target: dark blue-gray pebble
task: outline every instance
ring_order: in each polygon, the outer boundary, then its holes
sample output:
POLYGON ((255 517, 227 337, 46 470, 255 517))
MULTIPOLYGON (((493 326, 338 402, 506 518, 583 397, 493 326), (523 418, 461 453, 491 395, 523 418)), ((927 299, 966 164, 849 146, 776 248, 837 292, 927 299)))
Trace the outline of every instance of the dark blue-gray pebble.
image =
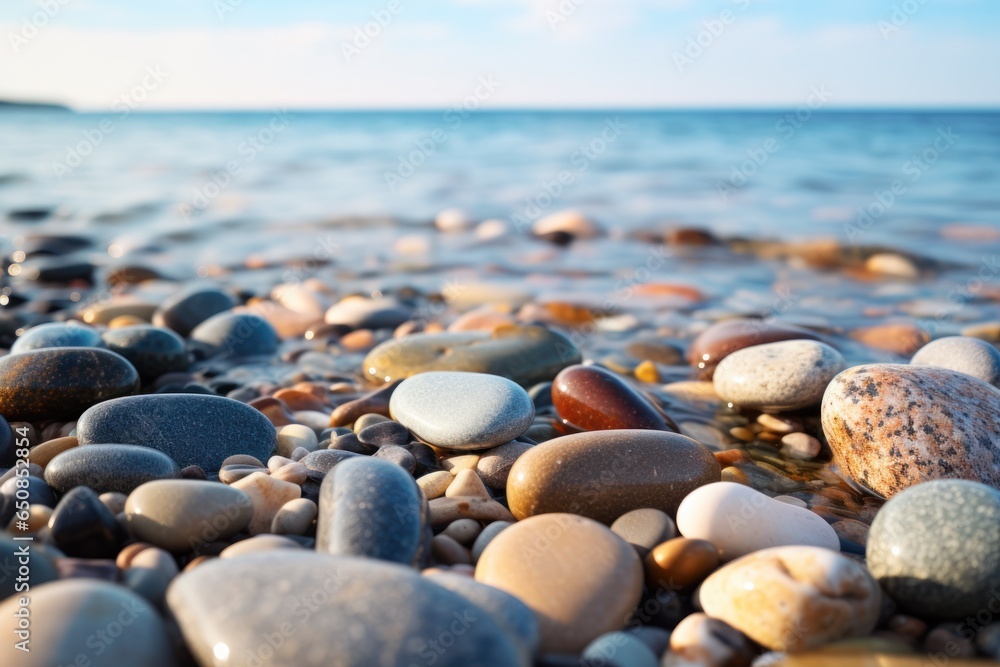
POLYGON ((148 481, 180 477, 180 466, 164 453, 148 447, 132 445, 107 444, 79 446, 56 455, 46 466, 44 474, 46 482, 53 488, 63 493, 77 486, 86 486, 98 493, 117 492, 128 494, 138 486, 148 481))

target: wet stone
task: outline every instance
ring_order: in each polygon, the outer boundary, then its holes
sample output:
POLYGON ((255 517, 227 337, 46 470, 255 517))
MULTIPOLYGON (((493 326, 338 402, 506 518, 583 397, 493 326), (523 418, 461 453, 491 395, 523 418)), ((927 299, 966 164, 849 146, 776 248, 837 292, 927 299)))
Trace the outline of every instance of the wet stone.
POLYGON ((0 414, 12 421, 33 421, 76 418, 90 407, 103 401, 135 393, 139 388, 139 376, 135 368, 124 358, 107 350, 91 348, 44 348, 0 357, 0 414))
POLYGON ((202 285, 191 285, 167 298, 154 313, 152 321, 154 325, 168 327, 186 338, 195 327, 217 313, 227 311, 236 306, 236 301, 230 294, 218 288, 202 285))
POLYGON ((587 430, 628 429, 646 429, 678 432, 677 426, 671 419, 660 412, 646 399, 611 372, 599 367, 575 365, 562 370, 553 381, 552 399, 559 416, 576 427, 587 430))
POLYGON ((751 346, 790 340, 821 340, 818 335, 808 330, 761 320, 745 319, 733 319, 716 323, 704 331, 692 342, 688 354, 688 360, 691 365, 703 370, 704 374, 710 378, 717 364, 730 354, 751 346))
POLYGON ((77 486, 86 486, 98 493, 117 492, 127 494, 146 481, 180 477, 180 468, 170 457, 154 449, 139 446, 111 444, 76 447, 56 456, 45 468, 45 480, 53 488, 61 492, 65 492, 77 486))
POLYGON ((212 316, 193 329, 190 334, 191 340, 204 344, 212 355, 234 358, 271 355, 277 351, 279 343, 278 335, 274 328, 266 319, 254 313, 244 312, 224 312, 212 316))
POLYGON ((137 370, 143 382, 148 383, 166 373, 186 371, 189 365, 189 357, 184 341, 180 336, 169 329, 147 325, 138 325, 111 329, 103 333, 103 339, 108 349, 117 353, 129 360, 137 370))

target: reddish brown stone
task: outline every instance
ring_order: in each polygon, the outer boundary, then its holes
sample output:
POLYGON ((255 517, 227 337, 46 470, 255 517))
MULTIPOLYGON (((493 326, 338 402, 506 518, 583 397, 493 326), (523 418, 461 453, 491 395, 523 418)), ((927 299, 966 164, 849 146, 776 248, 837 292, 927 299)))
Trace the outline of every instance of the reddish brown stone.
POLYGON ((552 401, 559 415, 570 424, 585 430, 635 429, 660 430, 678 432, 677 426, 669 417, 661 413, 647 400, 614 374, 600 367, 575 365, 562 370, 555 378, 552 389, 552 401))
POLYGON ((372 413, 390 417, 389 406, 389 401, 393 392, 402 380, 398 380, 376 391, 339 406, 332 412, 329 425, 333 427, 346 426, 353 424, 362 415, 372 413))
POLYGON ((256 409, 265 415, 271 422, 275 426, 283 426, 295 423, 294 417, 289 410, 287 405, 282 401, 273 397, 260 397, 249 402, 248 405, 256 409))
POLYGON ((324 403, 313 394, 304 392, 293 388, 284 388, 277 391, 273 394, 273 398, 283 401, 290 409, 295 411, 302 410, 325 411, 326 407, 324 403))
POLYGON ((733 352, 752 346, 795 339, 822 340, 817 334, 801 328, 776 324, 762 320, 746 319, 733 319, 716 323, 704 331, 692 343, 687 357, 691 365, 703 370, 705 378, 710 378, 716 365, 724 358, 733 352))

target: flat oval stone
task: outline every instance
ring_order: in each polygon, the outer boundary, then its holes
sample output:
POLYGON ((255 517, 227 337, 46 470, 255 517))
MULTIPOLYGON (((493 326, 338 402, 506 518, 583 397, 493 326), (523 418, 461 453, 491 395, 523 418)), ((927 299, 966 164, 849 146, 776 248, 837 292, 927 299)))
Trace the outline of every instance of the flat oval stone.
POLYGON ((98 493, 117 492, 128 494, 143 483, 158 479, 180 478, 180 467, 168 456, 159 451, 146 447, 128 445, 108 444, 74 447, 58 455, 45 467, 45 480, 53 488, 63 493, 77 486, 86 486, 98 493))
POLYGON ((136 368, 144 382, 151 382, 165 373, 186 371, 189 365, 189 357, 184 340, 170 329, 145 325, 136 325, 107 330, 102 336, 107 348, 121 355, 130 361, 136 368))
POLYGON ((953 618, 972 616, 992 603, 1000 582, 1000 491, 982 484, 961 480, 936 480, 917 485, 903 491, 887 502, 876 515, 868 536, 867 561, 870 570, 886 592, 905 611, 922 617, 953 618))
POLYGON ((339 464, 324 478, 320 491, 316 550, 330 554, 370 558, 405 564, 416 564, 423 555, 421 550, 424 534, 424 518, 425 508, 417 484, 409 474, 398 466, 382 460, 365 457, 357 457, 339 464))
POLYGON ((535 415, 533 403, 525 390, 511 380, 495 375, 459 372, 427 372, 407 378, 397 387, 390 400, 390 411, 394 419, 423 441, 442 448, 456 450, 488 448, 511 441, 530 427, 535 415))
POLYGON ((539 622, 541 635, 540 652, 545 653, 579 653, 598 636, 624 627, 629 615, 639 601, 642 593, 642 568, 634 549, 601 524, 576 515, 556 513, 532 517, 508 527, 493 538, 480 556, 475 571, 475 580, 513 594, 534 611, 539 622))
POLYGON ((801 339, 820 340, 818 335, 808 330, 761 320, 747 319, 731 319, 714 324, 699 335, 691 344, 688 354, 689 364, 703 370, 705 377, 710 379, 716 365, 729 354, 748 347, 781 341, 801 339))
POLYGON ((227 311, 236 306, 236 301, 229 293, 210 285, 195 284, 186 287, 164 300, 153 316, 153 325, 168 327, 186 338, 196 326, 215 314, 227 311))
POLYGON ((410 309, 394 299, 390 298, 369 299, 362 297, 355 296, 346 298, 329 308, 326 312, 324 317, 326 324, 346 326, 355 329, 375 329, 394 328, 406 322, 410 317, 410 309))
POLYGON ((277 351, 279 343, 278 333, 266 319, 255 313, 245 312, 221 312, 202 322, 191 331, 190 338, 209 347, 213 354, 228 357, 238 357, 271 355, 277 351))
POLYGON ((573 434, 556 438, 531 448, 515 462, 508 477, 507 498, 511 511, 518 519, 551 512, 569 512, 610 524, 629 511, 642 508, 658 509, 672 517, 685 496, 698 487, 720 480, 720 467, 714 455, 703 445, 683 435, 663 431, 617 430, 573 434))
POLYGON ((825 343, 807 340, 792 340, 748 347, 734 352, 721 361, 715 369, 713 382, 716 392, 722 399, 740 406, 775 412, 799 409, 818 404, 828 384, 845 367, 846 362, 839 352, 825 343))
POLYGON ((564 369, 555 378, 552 388, 552 400, 560 417, 576 427, 586 430, 629 429, 649 429, 678 432, 677 426, 671 419, 660 412, 646 399, 613 373, 597 366, 574 365, 564 369))
POLYGON ((1000 351, 993 345, 983 340, 964 336, 951 336, 932 341, 918 350, 910 361, 911 365, 927 365, 945 368, 965 373, 1000 388, 1000 351))
POLYGON ((0 663, 7 665, 78 665, 82 655, 88 667, 120 667, 126 665, 142 665, 146 667, 174 667, 179 664, 176 660, 166 627, 158 611, 143 598, 121 585, 91 579, 73 578, 34 587, 22 596, 30 598, 29 608, 32 619, 30 631, 30 654, 15 648, 18 625, 19 596, 12 596, 0 605, 0 627, 6 640, 0 646, 0 663))
POLYGON ((650 589, 689 592, 699 584, 713 571, 718 567, 720 560, 719 552, 716 546, 705 540, 678 537, 662 542, 648 552, 644 559, 646 583, 650 589))
POLYGON ((879 614, 881 599, 879 586, 861 564, 829 549, 805 546, 786 546, 762 550, 729 563, 708 577, 699 590, 699 602, 710 617, 724 621, 768 649, 779 651, 801 651, 841 639, 866 636, 874 630, 879 614))
POLYGON ((943 478, 961 478, 1000 487, 1000 390, 966 374, 938 367, 883 364, 855 366, 841 373, 831 382, 823 398, 821 417, 824 432, 840 470, 856 482, 887 498, 919 482, 943 478))
POLYGON ((385 383, 430 371, 463 371, 494 374, 510 379, 523 386, 551 379, 563 368, 581 361, 580 351, 564 335, 540 326, 500 326, 492 332, 473 332, 430 334, 417 334, 387 341, 374 348, 363 360, 364 375, 374 382, 385 383))
POLYGON ((10 421, 37 421, 75 418, 90 407, 103 401, 135 393, 139 388, 139 376, 135 368, 123 357, 107 350, 92 348, 44 348, 0 357, 0 412, 10 421))
POLYGON ((182 467, 196 465, 207 471, 218 471, 226 458, 235 454, 249 455, 266 461, 277 447, 276 429, 262 413, 238 401, 224 397, 192 394, 154 394, 110 400, 90 408, 81 416, 77 425, 78 438, 82 445, 116 443, 141 445, 154 448, 166 454, 182 467))
POLYGON ((16 339, 10 350, 11 354, 21 353, 31 350, 43 348, 74 347, 104 347, 103 343, 99 332, 87 326, 71 323, 52 322, 38 325, 29 329, 16 339))
POLYGON ((188 552, 206 543, 227 539, 245 529, 253 518, 253 505, 251 499, 242 491, 218 482, 191 480, 156 480, 142 485, 129 494, 125 509, 128 530, 139 539, 176 553, 188 552))
POLYGON ((375 560, 336 556, 301 550, 276 550, 223 561, 208 562, 179 576, 168 590, 167 604, 198 664, 293 665, 300 667, 324 667, 334 663, 341 667, 371 667, 377 665, 425 665, 432 656, 435 667, 530 667, 520 653, 518 644, 485 610, 406 567, 375 560), (282 591, 262 603, 261 590, 282 591), (308 622, 299 622, 305 612, 309 612, 308 622))
POLYGON ((745 485, 732 482, 719 482, 698 488, 686 496, 677 511, 677 526, 684 537, 709 541, 719 549, 722 559, 728 561, 762 549, 788 545, 809 545, 838 551, 840 543, 836 533, 824 519, 809 510, 775 500, 745 485))

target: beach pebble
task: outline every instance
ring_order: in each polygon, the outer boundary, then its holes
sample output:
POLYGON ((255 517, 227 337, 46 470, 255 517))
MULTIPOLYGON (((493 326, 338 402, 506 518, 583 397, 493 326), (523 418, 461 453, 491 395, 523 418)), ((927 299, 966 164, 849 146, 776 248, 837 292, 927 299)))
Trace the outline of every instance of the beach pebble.
POLYGON ((493 374, 513 380, 519 384, 526 385, 551 379, 563 368, 581 361, 580 351, 563 335, 540 326, 504 326, 490 332, 436 333, 414 334, 398 340, 389 340, 374 348, 363 360, 363 373, 374 382, 384 383, 431 371, 461 371, 493 374))
POLYGON ((445 372, 427 372, 407 378, 397 388, 390 399, 390 410, 394 418, 421 440, 441 448, 456 450, 487 448, 509 442, 525 431, 531 424, 535 415, 534 406, 524 389, 513 382, 498 376, 479 373, 445 372))
POLYGON ((783 341, 804 339, 809 340, 819 340, 819 336, 811 331, 799 328, 762 320, 744 319, 731 319, 714 324, 701 333, 691 344, 688 354, 689 364, 703 370, 705 376, 709 378, 719 362, 731 353, 748 347, 783 341))
POLYGON ((611 372, 596 366, 573 365, 562 370, 553 381, 552 401, 560 417, 577 427, 586 430, 629 429, 646 429, 677 432, 677 427, 675 423, 656 409, 648 400, 611 372))
POLYGON ((895 253, 878 253, 868 257, 865 263, 865 269, 871 273, 911 280, 919 278, 920 272, 910 259, 895 253))
POLYGON ((650 550, 644 558, 646 586, 652 589, 662 589, 670 591, 690 592, 718 567, 721 561, 718 549, 712 543, 705 540, 677 537, 662 542, 650 550))
POLYGON ((410 473, 413 473, 416 467, 416 459, 410 452, 401 446, 391 445, 386 445, 379 448, 372 456, 373 458, 382 459, 400 467, 410 473))
POLYGON ((841 639, 867 636, 876 627, 881 603, 878 585, 862 565, 831 550, 810 546, 785 546, 758 551, 727 564, 708 577, 699 590, 699 601, 707 616, 723 621, 768 649, 779 651, 802 651, 841 639))
POLYGON ((508 521, 498 520, 489 523, 485 526, 476 538, 472 546, 471 552, 474 563, 478 561, 487 546, 500 532, 514 524, 508 521))
POLYGON ((45 481, 53 488, 63 493, 77 486, 86 486, 98 493, 117 491, 126 494, 147 481, 180 477, 180 468, 170 457, 154 449, 139 446, 110 444, 106 445, 91 445, 71 448, 52 459, 45 468, 45 481))
POLYGON ((610 667, 658 667, 659 663, 658 658, 642 640, 630 633, 619 631, 604 634, 592 641, 582 652, 580 664, 589 667, 593 666, 610 667))
POLYGON ((96 559, 113 557, 118 551, 125 538, 125 534, 115 518, 100 500, 94 491, 84 486, 78 486, 63 495, 50 517, 48 529, 52 543, 67 555, 82 558, 92 558, 96 559))
POLYGON ((125 513, 128 530, 137 538, 176 553, 188 552, 210 542, 227 539, 247 528, 253 516, 254 506, 249 496, 240 490, 218 482, 191 480, 158 480, 144 484, 133 491, 126 502, 125 513))
POLYGON ((435 499, 443 496, 454 479, 454 476, 449 471, 436 471, 423 476, 416 480, 418 485, 425 497, 429 500, 435 499))
POLYGON ((309 470, 320 473, 325 474, 329 473, 334 467, 347 460, 359 457, 360 454, 353 452, 334 449, 321 449, 309 453, 299 461, 309 470))
POLYGON ((227 357, 242 357, 271 355, 277 351, 279 343, 278 334, 272 325, 260 315, 250 312, 224 312, 216 314, 197 325, 190 333, 190 339, 206 346, 212 354, 227 357))
POLYGON ((324 319, 327 324, 344 326, 354 329, 370 329, 374 330, 397 327, 407 321, 411 315, 410 309, 406 307, 397 300, 390 298, 385 298, 370 299, 358 296, 352 296, 344 299, 332 306, 326 311, 324 319))
POLYGON ((716 367, 713 380, 716 391, 721 398, 739 406, 776 412, 800 409, 819 403, 828 384, 845 366, 845 361, 841 354, 825 343, 807 340, 792 340, 752 346, 733 352, 725 357, 716 367))
POLYGON ((960 478, 1000 486, 1000 390, 964 373, 931 366, 874 364, 853 367, 838 375, 829 386, 823 399, 821 416, 824 433, 840 470, 855 481, 883 496, 890 497, 913 484, 939 478, 960 478))
POLYGON ((92 328, 75 322, 64 323, 60 322, 52 322, 38 325, 30 328, 17 338, 10 349, 11 355, 41 348, 88 347, 104 347, 103 343, 99 332, 92 328))
POLYGON ((228 455, 245 454, 266 460, 277 447, 276 430, 263 414, 243 403, 224 397, 189 394, 155 394, 122 398, 106 401, 87 410, 78 420, 77 431, 80 444, 124 443, 151 447, 168 455, 182 467, 197 465, 206 471, 217 471, 228 455))
POLYGON ((497 446, 483 453, 478 459, 475 465, 475 469, 481 479, 489 486, 495 489, 505 489, 510 470, 518 458, 534 446, 517 440, 497 446))
POLYGON ((473 220, 466 211, 458 208, 449 208, 439 212, 435 218, 434 223, 436 228, 440 231, 450 233, 464 231, 471 229, 474 224, 473 220))
POLYGON ((195 284, 184 288, 164 300, 153 315, 152 322, 155 325, 169 328, 186 338, 195 327, 214 315, 227 311, 236 306, 236 300, 228 293, 211 285, 195 284))
POLYGON ((291 549, 295 550, 302 549, 302 545, 294 540, 279 535, 267 534, 261 534, 247 539, 241 540, 222 550, 219 554, 219 559, 230 559, 250 554, 270 551, 280 549, 291 549))
POLYGON ((532 233, 536 236, 546 236, 557 233, 565 234, 574 238, 589 239, 603 236, 604 230, 596 223, 577 210, 566 210, 553 213, 538 219, 532 226, 532 233))
POLYGON ((724 622, 701 613, 694 613, 684 618, 671 632, 669 651, 662 662, 662 667, 748 667, 756 652, 755 647, 746 636, 724 622))
POLYGON ((246 529, 250 535, 258 535, 270 532, 273 519, 284 504, 301 496, 301 487, 297 484, 282 480, 262 472, 256 472, 233 483, 231 487, 244 492, 250 499, 253 506, 253 517, 246 529))
POLYGON ((642 587, 642 567, 633 548, 597 522, 575 515, 556 513, 528 518, 505 529, 490 542, 478 560, 475 573, 476 581, 504 590, 518 598, 534 611, 540 623, 542 652, 578 653, 601 634, 621 629, 640 598, 642 587))
POLYGON ((902 611, 922 617, 957 618, 975 614, 992 602, 1000 582, 1000 491, 983 484, 961 480, 937 480, 916 485, 898 494, 882 507, 872 524, 867 546, 867 559, 870 570, 891 598, 899 604, 902 611))
POLYGON ((241 556, 233 560, 208 562, 179 576, 168 592, 168 606, 199 665, 229 664, 227 660, 250 664, 248 657, 267 661, 262 664, 314 667, 331 664, 331 655, 339 667, 371 667, 375 665, 422 665, 433 655, 435 667, 531 667, 524 659, 522 643, 499 625, 488 611, 407 568, 370 559, 346 558, 290 549, 241 556), (281 591, 262 600, 261 591, 281 591), (308 622, 295 622, 308 610, 308 622), (266 637, 281 638, 270 643, 266 637))
POLYGON ((314 430, 307 426, 300 424, 290 424, 277 429, 277 446, 276 453, 281 456, 288 457, 300 446, 310 452, 317 450, 318 446, 318 439, 314 430))
POLYGON ((179 573, 177 564, 173 556, 164 550, 154 547, 149 547, 142 549, 132 557, 122 574, 122 583, 158 607, 162 607, 166 591, 174 577, 179 573))
POLYGON ((677 536, 676 527, 672 519, 667 514, 660 510, 651 508, 640 508, 626 513, 617 518, 610 526, 612 531, 635 548, 640 558, 644 558, 652 548, 677 536))
POLYGON ((0 357, 0 413, 9 421, 36 421, 75 418, 92 406, 107 400, 138 392, 140 379, 136 369, 123 357, 107 350, 92 348, 42 348, 18 354, 12 354, 0 357))
POLYGON ((316 550, 330 554, 356 556, 405 564, 415 564, 424 555, 421 551, 424 533, 424 506, 418 487, 410 475, 396 465, 376 459, 360 457, 341 463, 324 478, 320 492, 316 550))
POLYGON ((272 520, 271 533, 281 535, 304 535, 308 533, 318 514, 317 504, 308 498, 295 498, 282 505, 272 520))
POLYGON ((470 547, 478 536, 482 529, 478 521, 470 519, 460 519, 451 523, 441 534, 446 535, 450 537, 463 546, 470 547))
POLYGON ((157 610, 145 599, 121 585, 89 579, 70 579, 32 588, 27 594, 31 617, 44 621, 31 623, 29 654, 14 647, 19 618, 14 613, 21 607, 17 597, 12 596, 0 605, 0 625, 6 640, 0 646, 0 663, 7 665, 86 665, 90 667, 121 667, 125 665, 142 665, 146 667, 175 667, 181 663, 175 657, 165 624, 157 610))
POLYGON ((889 322, 857 329, 851 333, 851 337, 876 350, 887 352, 902 356, 909 356, 913 354, 930 340, 929 334, 924 330, 909 322, 889 322))
POLYGON ((459 565, 463 565, 467 566, 471 565, 471 557, 468 549, 467 549, 453 538, 442 533, 434 536, 431 541, 431 554, 433 562, 442 565, 452 566, 459 565))
POLYGON ((961 336, 953 336, 935 340, 920 348, 910 361, 911 365, 928 365, 946 368, 968 374, 994 386, 1000 387, 1000 351, 993 345, 977 338, 961 336))
POLYGON ((138 325, 111 329, 102 334, 103 340, 108 349, 119 354, 131 362, 138 372, 143 382, 148 383, 166 373, 187 371, 190 361, 184 339, 170 329, 145 325, 138 325))
MULTIPOLYGON (((8 576, 0 577, 0 602, 18 593, 24 593, 22 589, 26 583, 33 590, 48 582, 58 579, 59 575, 56 563, 55 556, 50 549, 36 541, 30 547, 30 567, 25 580, 18 581, 19 576, 8 576)), ((0 563, 19 564, 20 555, 24 549, 24 541, 14 540, 14 534, 7 532, 0 532, 0 563)))
POLYGON ((520 457, 511 469, 507 485, 507 499, 512 513, 519 519, 550 512, 569 512, 610 524, 627 512, 642 508, 658 509, 672 517, 686 495, 700 486, 720 480, 720 468, 712 452, 696 441, 676 433, 642 430, 611 430, 573 434, 553 439, 532 448, 520 457))
POLYGON ((355 429, 359 442, 374 447, 381 447, 390 445, 403 446, 409 443, 412 439, 409 430, 399 422, 386 419, 379 415, 371 415, 371 417, 379 417, 378 421, 374 423, 362 423, 367 415, 355 422, 355 429))
POLYGON ((816 457, 821 451, 821 444, 818 439, 805 433, 797 432, 784 435, 780 440, 781 444, 780 453, 787 458, 802 460, 810 460, 816 457))
POLYGON ((707 540, 717 547, 723 560, 729 561, 759 550, 786 545, 807 545, 839 550, 839 539, 829 524, 817 515, 807 510, 775 500, 750 487, 730 482, 720 482, 695 489, 685 497, 677 512, 677 526, 683 537, 707 540))

